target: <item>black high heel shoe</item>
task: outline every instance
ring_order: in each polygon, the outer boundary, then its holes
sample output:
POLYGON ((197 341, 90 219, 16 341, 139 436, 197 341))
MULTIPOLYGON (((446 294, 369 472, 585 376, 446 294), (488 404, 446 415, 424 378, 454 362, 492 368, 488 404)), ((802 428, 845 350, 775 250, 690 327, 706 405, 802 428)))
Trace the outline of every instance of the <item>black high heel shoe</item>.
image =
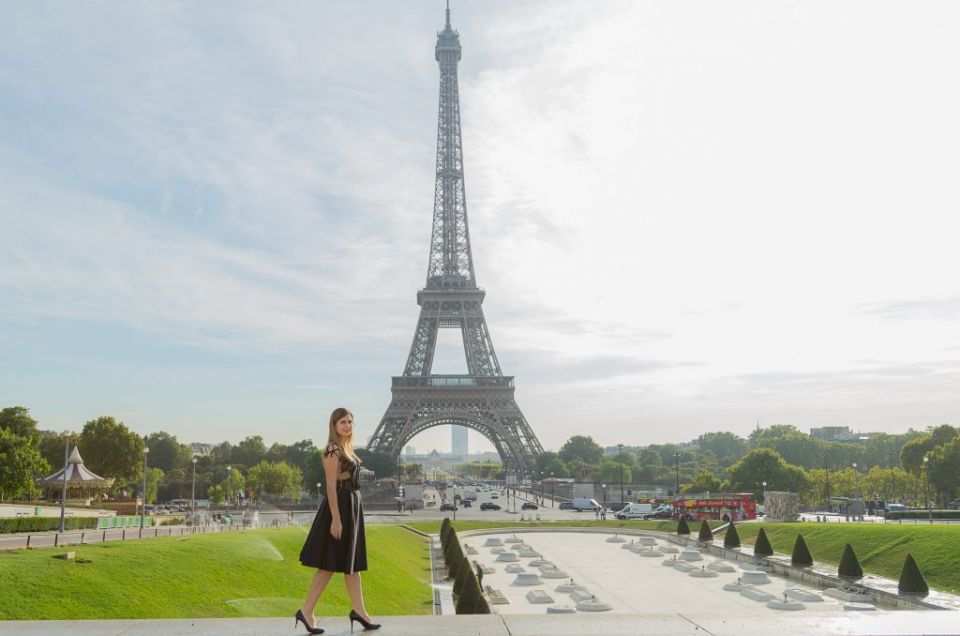
POLYGON ((306 619, 301 610, 298 609, 295 615, 295 629, 298 623, 302 622, 306 630, 311 634, 324 634, 324 629, 316 627, 311 627, 306 620, 306 619))
POLYGON ((351 628, 352 633, 354 626, 354 621, 360 622, 364 629, 365 630, 375 630, 380 628, 382 624, 368 622, 361 617, 355 610, 351 610, 349 616, 351 628))

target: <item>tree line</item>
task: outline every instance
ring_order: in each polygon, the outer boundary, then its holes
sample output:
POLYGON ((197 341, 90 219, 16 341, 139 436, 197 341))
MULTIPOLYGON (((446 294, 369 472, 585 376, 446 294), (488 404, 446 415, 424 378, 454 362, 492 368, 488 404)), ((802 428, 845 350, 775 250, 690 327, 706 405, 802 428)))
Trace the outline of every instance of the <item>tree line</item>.
MULTIPOLYGON (((806 505, 822 504, 828 496, 877 498, 918 503, 924 501, 928 482, 932 498, 943 507, 955 498, 960 487, 960 429, 946 424, 920 431, 911 430, 901 434, 880 433, 858 442, 827 441, 809 436, 790 424, 758 428, 744 438, 730 432, 706 432, 687 444, 624 445, 605 449, 588 436, 573 436, 557 451, 540 454, 532 478, 577 478, 611 485, 621 483, 663 486, 672 493, 679 482, 680 492, 735 491, 762 493, 764 489, 797 491, 806 505)), ((98 475, 115 478, 112 495, 139 493, 147 447, 147 499, 163 501, 190 497, 195 468, 197 497, 219 502, 237 495, 297 500, 304 495, 317 496, 317 484, 323 482, 322 450, 306 439, 290 444, 267 444, 261 436, 249 436, 235 444, 225 441, 213 446, 209 454, 195 458, 191 448, 163 430, 142 437, 109 415, 87 421, 79 432, 43 431, 24 406, 0 409, 0 496, 6 499, 35 497, 38 491, 37 480, 63 467, 65 444, 78 447, 87 467, 98 475)), ((397 475, 397 458, 358 449, 363 464, 380 478, 397 475)), ((459 471, 482 478, 503 478, 501 467, 465 465, 459 471)))

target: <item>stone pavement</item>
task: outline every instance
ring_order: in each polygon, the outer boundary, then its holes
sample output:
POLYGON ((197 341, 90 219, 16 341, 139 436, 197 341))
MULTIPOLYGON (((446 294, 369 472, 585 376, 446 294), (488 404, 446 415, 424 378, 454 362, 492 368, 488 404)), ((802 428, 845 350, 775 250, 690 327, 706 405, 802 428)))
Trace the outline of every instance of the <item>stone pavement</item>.
MULTIPOLYGON (((756 614, 735 618, 725 615, 702 614, 691 608, 690 612, 679 614, 527 615, 437 616, 392 616, 376 617, 385 625, 377 634, 388 636, 590 636, 598 634, 617 636, 673 636, 678 635, 729 636, 804 636, 828 634, 883 636, 887 635, 960 634, 960 611, 904 611, 879 615, 854 615, 818 616, 814 625, 802 612, 772 618, 756 614)), ((0 621, 0 636, 35 636, 39 635, 74 636, 85 635, 108 636, 215 636, 285 636, 306 634, 302 627, 294 631, 291 618, 130 620, 86 621, 0 621)), ((344 636, 350 633, 347 618, 323 619, 321 625, 329 636, 344 636)), ((359 625, 355 634, 361 634, 359 625)))

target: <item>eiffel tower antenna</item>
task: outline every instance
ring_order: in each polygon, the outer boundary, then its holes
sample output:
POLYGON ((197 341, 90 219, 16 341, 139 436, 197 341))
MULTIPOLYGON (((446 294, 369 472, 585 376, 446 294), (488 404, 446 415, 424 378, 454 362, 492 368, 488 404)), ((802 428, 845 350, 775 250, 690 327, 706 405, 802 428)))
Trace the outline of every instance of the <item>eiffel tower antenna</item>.
POLYGON ((514 377, 502 375, 482 309, 485 291, 477 287, 468 229, 458 88, 458 66, 461 56, 459 33, 451 26, 449 4, 447 0, 445 28, 437 34, 435 57, 439 67, 440 79, 435 188, 430 249, 425 286, 416 293, 421 311, 403 374, 392 378, 392 400, 368 445, 367 449, 398 456, 407 441, 422 431, 440 425, 457 425, 473 428, 494 444, 507 470, 523 474, 534 469, 536 457, 544 450, 514 400, 514 377), (442 328, 459 329, 462 336, 468 373, 456 375, 436 375, 432 371, 438 331, 442 328))

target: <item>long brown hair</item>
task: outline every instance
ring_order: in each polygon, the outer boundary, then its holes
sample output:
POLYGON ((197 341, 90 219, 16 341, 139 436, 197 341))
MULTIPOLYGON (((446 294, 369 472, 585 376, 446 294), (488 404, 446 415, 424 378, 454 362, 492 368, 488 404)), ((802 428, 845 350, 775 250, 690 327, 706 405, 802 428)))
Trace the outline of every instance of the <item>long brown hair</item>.
POLYGON ((336 432, 336 425, 338 421, 348 415, 355 419, 351 411, 342 407, 337 407, 331 414, 329 424, 328 444, 333 443, 339 446, 350 459, 356 459, 357 457, 354 451, 353 442, 353 431, 349 437, 343 438, 336 432))

